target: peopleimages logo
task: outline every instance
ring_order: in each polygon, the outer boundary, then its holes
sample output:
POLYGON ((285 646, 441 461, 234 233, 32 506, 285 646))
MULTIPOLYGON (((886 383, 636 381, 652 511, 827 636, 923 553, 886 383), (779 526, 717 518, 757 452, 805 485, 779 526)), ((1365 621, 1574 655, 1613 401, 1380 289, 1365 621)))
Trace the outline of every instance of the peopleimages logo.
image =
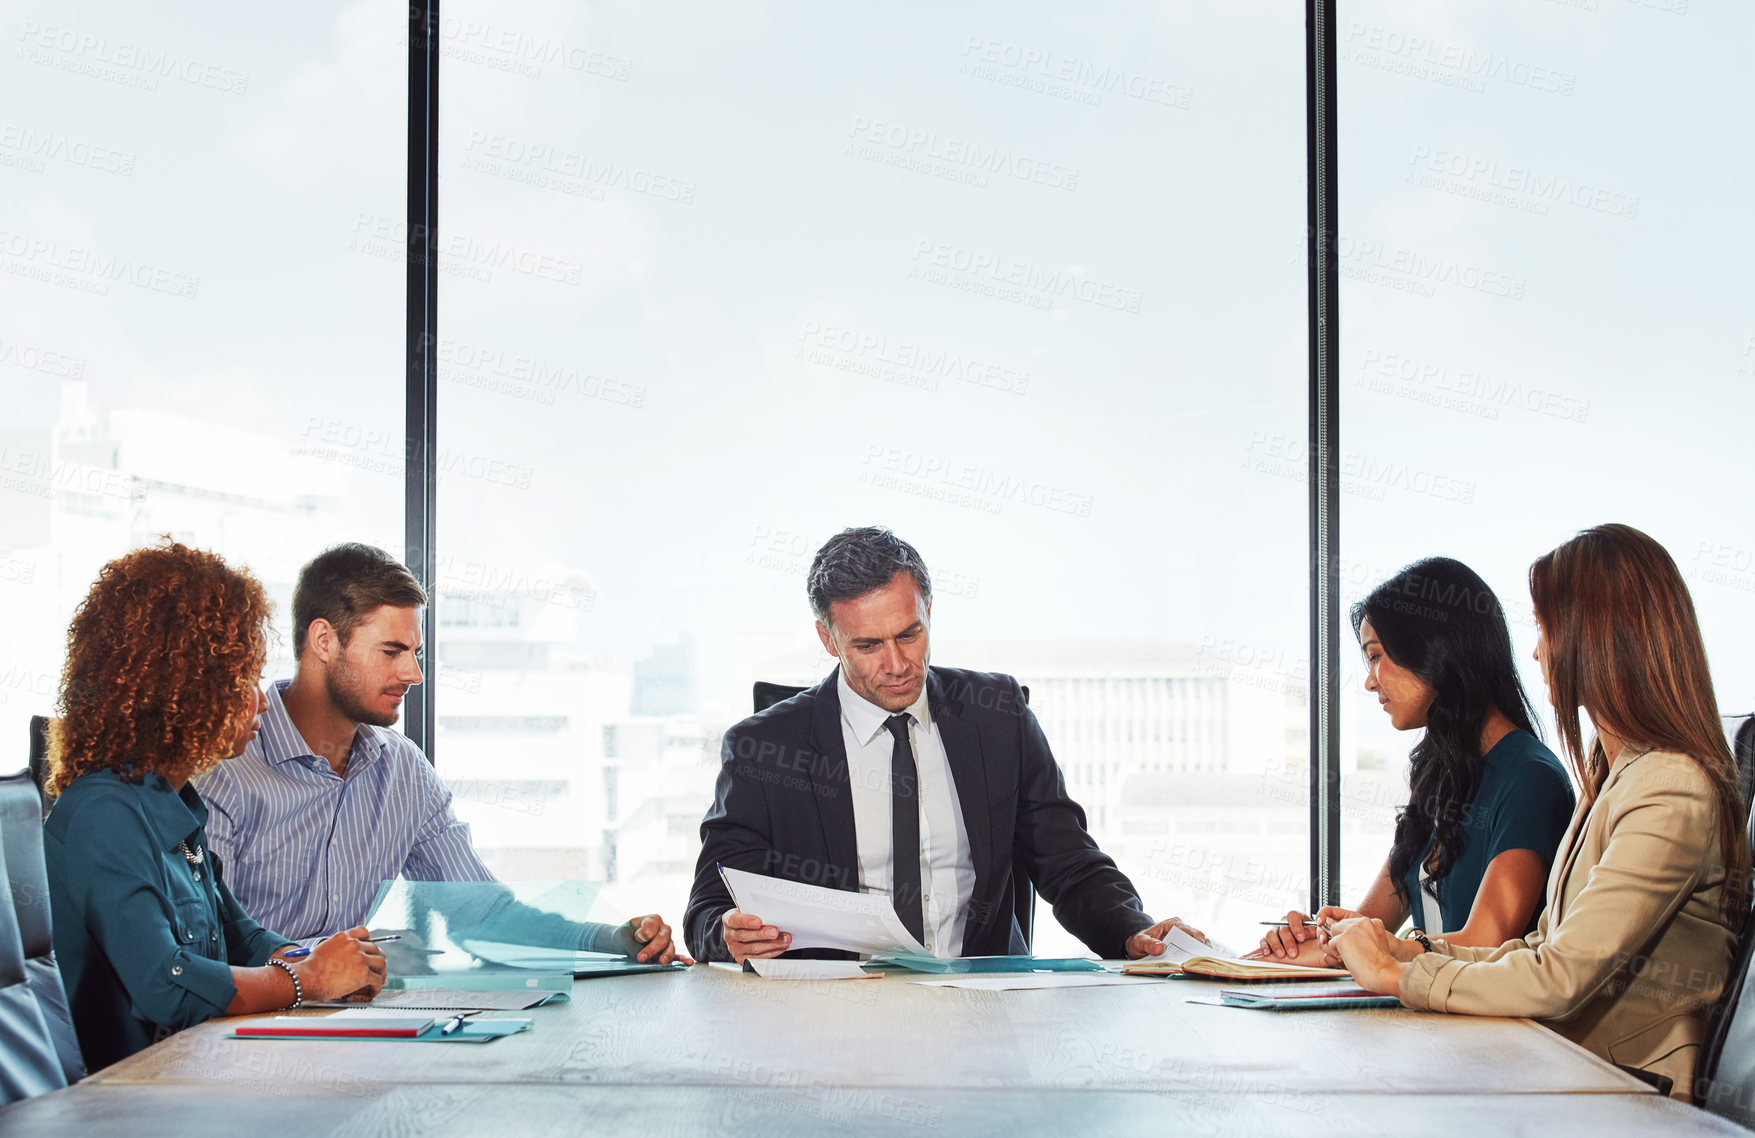
POLYGON ((1529 167, 1475 156, 1442 148, 1416 146, 1410 162, 1425 187, 1448 190, 1499 204, 1521 197, 1545 215, 1548 203, 1558 203, 1628 219, 1636 219, 1640 205, 1639 197, 1529 167), (1446 178, 1455 183, 1454 188, 1443 183, 1446 178))
POLYGON ((56 161, 101 172, 128 176, 132 174, 137 160, 137 155, 50 131, 39 130, 13 122, 0 123, 0 151, 10 151, 20 156, 36 172, 42 172, 47 161, 56 161))
POLYGON ((1192 103, 1193 90, 1127 68, 1058 54, 1052 51, 972 35, 966 42, 963 70, 974 77, 1007 82, 1008 77, 1014 81, 1008 84, 1099 106, 1105 94, 1116 94, 1179 109, 1187 109, 1192 103))
POLYGON ((24 48, 20 56, 32 62, 96 78, 120 81, 142 89, 156 91, 158 79, 170 79, 226 93, 244 94, 251 78, 248 73, 174 52, 99 35, 27 20, 23 23, 18 37, 24 48))
POLYGON ((1492 51, 1479 51, 1473 46, 1382 26, 1351 22, 1341 42, 1342 60, 1478 92, 1484 90, 1486 80, 1494 80, 1540 92, 1569 96, 1575 92, 1577 75, 1492 51))
POLYGON ((988 175, 1070 191, 1077 189, 1080 173, 1077 168, 998 146, 988 145, 948 134, 857 116, 851 121, 849 155, 945 176, 972 174, 971 182, 985 187, 988 175))
POLYGON ((83 291, 106 295, 110 284, 121 283, 184 299, 196 299, 201 279, 192 275, 172 271, 155 265, 76 246, 63 246, 62 242, 0 229, 0 256, 10 260, 0 264, 4 271, 79 288, 83 291))
POLYGON ((1003 289, 1013 290, 1039 307, 1045 307, 1055 299, 1074 300, 1134 314, 1140 312, 1144 295, 1138 290, 1123 287, 1088 276, 1082 270, 1070 268, 1053 269, 993 253, 920 238, 914 250, 915 272, 921 279, 941 283, 948 272, 1003 289))

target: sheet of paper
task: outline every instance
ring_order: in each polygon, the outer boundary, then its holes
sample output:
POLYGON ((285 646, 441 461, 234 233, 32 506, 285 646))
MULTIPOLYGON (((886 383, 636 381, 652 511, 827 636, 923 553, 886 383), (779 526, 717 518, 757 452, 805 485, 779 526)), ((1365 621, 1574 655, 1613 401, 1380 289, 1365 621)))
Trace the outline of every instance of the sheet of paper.
POLYGON ((832 889, 721 867, 721 872, 738 909, 792 935, 790 949, 827 948, 866 954, 908 952, 925 954, 926 950, 902 924, 887 896, 832 889))
POLYGON ((758 975, 767 980, 839 980, 879 978, 881 974, 865 972, 858 961, 765 958, 750 960, 751 966, 758 975))
POLYGON ((306 1001, 306 1007, 365 1008, 372 1009, 482 1010, 523 1010, 543 1004, 561 994, 547 991, 499 990, 472 991, 459 989, 432 988, 381 991, 372 1001, 364 1004, 346 1001, 306 1001))
POLYGON ((1226 956, 1214 946, 1202 942, 1181 928, 1172 926, 1161 939, 1166 947, 1162 953, 1145 959, 1156 961, 1161 960, 1181 963, 1196 956, 1226 956))
POLYGON ((947 987, 994 991, 1031 990, 1057 988, 1074 988, 1159 983, 1155 978, 1126 976, 1110 973, 1026 973, 1022 974, 993 974, 917 980, 911 982, 922 986, 947 987))

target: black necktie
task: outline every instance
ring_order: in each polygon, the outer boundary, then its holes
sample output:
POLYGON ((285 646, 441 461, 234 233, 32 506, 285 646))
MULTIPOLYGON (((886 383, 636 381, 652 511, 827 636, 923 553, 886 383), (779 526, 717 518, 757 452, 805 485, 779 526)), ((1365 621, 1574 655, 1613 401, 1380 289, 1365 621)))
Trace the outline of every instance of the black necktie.
POLYGON ((891 772, 893 839, 893 869, 892 892, 893 905, 903 924, 915 938, 924 944, 922 896, 920 872, 919 810, 917 770, 908 734, 910 715, 898 714, 890 717, 884 724, 894 737, 891 772))

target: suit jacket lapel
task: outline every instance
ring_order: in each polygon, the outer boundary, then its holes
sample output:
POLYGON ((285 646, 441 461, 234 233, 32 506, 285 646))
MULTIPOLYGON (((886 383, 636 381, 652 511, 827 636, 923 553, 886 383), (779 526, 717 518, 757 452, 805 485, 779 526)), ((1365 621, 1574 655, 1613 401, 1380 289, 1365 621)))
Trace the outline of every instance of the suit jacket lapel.
POLYGON ((838 690, 839 670, 838 666, 812 693, 812 722, 809 746, 817 758, 810 763, 810 771, 827 860, 839 873, 818 883, 853 890, 859 889, 859 862, 847 756, 842 730, 838 690))
POLYGON ((1548 885, 1549 904, 1546 916, 1550 924, 1558 920, 1563 903, 1564 886, 1581 847, 1583 834, 1587 826, 1590 810, 1584 807, 1580 807, 1575 813, 1555 861, 1548 885))
POLYGON ((974 896, 981 897, 990 874, 996 870, 993 858, 993 819, 988 808, 988 786, 986 769, 978 727, 966 714, 965 693, 955 692, 945 683, 937 669, 929 669, 927 687, 929 708, 948 760, 970 846, 971 861, 975 872, 974 896))
POLYGON ((1625 768, 1639 756, 1634 756, 1627 762, 1611 768, 1589 809, 1577 812, 1564 844, 1564 858, 1559 860, 1549 887, 1549 919, 1558 922, 1564 903, 1565 885, 1584 843, 1591 815, 1625 768))

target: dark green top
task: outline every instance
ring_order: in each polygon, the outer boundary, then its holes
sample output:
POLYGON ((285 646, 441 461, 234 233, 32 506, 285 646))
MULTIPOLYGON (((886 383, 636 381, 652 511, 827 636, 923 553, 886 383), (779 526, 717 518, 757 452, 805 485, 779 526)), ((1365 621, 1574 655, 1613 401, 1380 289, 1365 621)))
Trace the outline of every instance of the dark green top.
MULTIPOLYGON (((1549 868, 1570 821, 1575 802, 1571 781, 1559 759, 1534 736, 1520 729, 1508 733, 1483 757, 1482 778, 1473 800, 1463 809, 1462 852, 1445 877, 1436 880, 1443 929, 1424 929, 1431 933, 1461 930, 1466 924, 1489 863, 1502 852, 1515 849, 1533 850, 1549 868)), ((1431 838, 1404 877, 1413 925, 1424 928, 1420 893, 1420 869, 1433 846, 1431 838)), ((1533 931, 1546 903, 1545 889, 1524 933, 1533 931)))
POLYGON ((108 770, 80 776, 65 788, 44 824, 45 855, 53 922, 53 940, 79 1042, 89 1070, 97 1071, 169 1034, 222 1013, 236 995, 230 966, 260 966, 289 940, 259 926, 244 912, 223 882, 218 858, 205 848, 206 808, 192 786, 177 792, 156 773, 135 784, 108 770), (204 853, 203 864, 193 867, 178 848, 179 840, 204 853))

